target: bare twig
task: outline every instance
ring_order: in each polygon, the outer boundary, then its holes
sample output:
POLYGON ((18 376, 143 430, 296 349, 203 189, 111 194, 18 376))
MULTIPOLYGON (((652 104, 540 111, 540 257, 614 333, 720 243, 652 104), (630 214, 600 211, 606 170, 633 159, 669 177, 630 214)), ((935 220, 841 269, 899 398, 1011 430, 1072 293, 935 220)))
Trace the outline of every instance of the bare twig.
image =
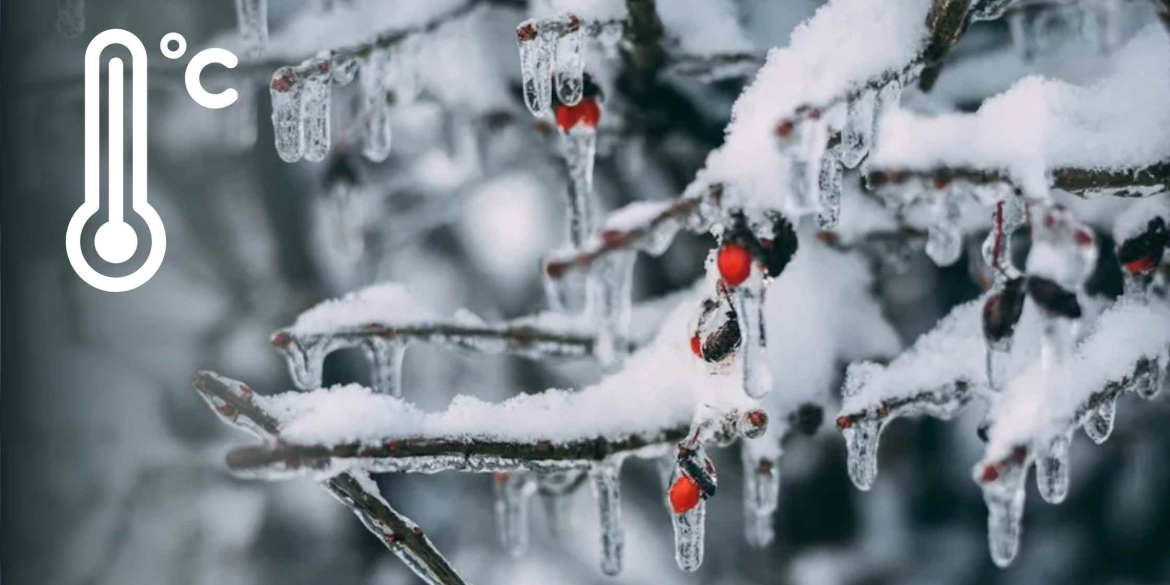
MULTIPOLYGON (((351 508, 369 530, 420 577, 430 583, 445 585, 461 585, 465 582, 414 522, 394 509, 372 489, 371 483, 348 473, 343 473, 326 480, 323 485, 341 501, 351 508)), ((200 372, 195 376, 194 387, 225 423, 266 440, 278 440, 280 431, 279 419, 256 405, 253 392, 247 385, 207 372, 200 372)))

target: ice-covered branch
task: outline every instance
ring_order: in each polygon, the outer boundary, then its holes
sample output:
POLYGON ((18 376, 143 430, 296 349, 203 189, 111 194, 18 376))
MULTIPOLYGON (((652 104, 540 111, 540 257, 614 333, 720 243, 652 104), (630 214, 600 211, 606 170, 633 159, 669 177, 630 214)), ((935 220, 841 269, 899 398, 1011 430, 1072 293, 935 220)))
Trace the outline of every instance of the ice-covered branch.
MULTIPOLYGON (((1145 197, 1170 191, 1170 160, 1142 166, 1107 169, 1065 167, 1052 169, 1050 173, 1050 187, 1084 198, 1093 198, 1103 196, 1132 197, 1145 197)), ((910 189, 917 192, 948 187, 955 183, 964 183, 974 186, 1000 185, 1012 189, 1017 188, 1011 177, 1005 173, 992 170, 958 167, 942 167, 918 170, 891 168, 884 168, 880 165, 872 164, 866 178, 870 187, 879 191, 886 189, 910 189)))
MULTIPOLYGON (((365 527, 427 583, 433 585, 461 585, 465 582, 414 522, 391 507, 379 494, 376 486, 366 475, 342 473, 328 479, 322 483, 337 499, 349 507, 362 521, 365 527)), ((207 372, 201 372, 195 376, 194 385, 200 395, 225 423, 265 440, 278 439, 281 431, 281 419, 263 408, 255 393, 247 385, 207 372)))

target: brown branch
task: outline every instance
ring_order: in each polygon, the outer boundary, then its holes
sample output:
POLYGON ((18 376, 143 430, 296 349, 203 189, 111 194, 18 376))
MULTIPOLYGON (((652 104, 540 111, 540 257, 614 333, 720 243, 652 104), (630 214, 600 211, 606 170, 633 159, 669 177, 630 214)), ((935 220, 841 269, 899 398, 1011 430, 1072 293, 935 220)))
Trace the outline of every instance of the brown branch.
MULTIPOLYGON (((420 577, 429 583, 444 585, 463 585, 465 582, 414 522, 394 509, 379 496, 366 488, 359 479, 348 473, 342 473, 323 482, 324 486, 357 514, 365 526, 420 577)), ((200 372, 194 378, 195 389, 220 417, 230 425, 264 439, 279 440, 280 421, 255 403, 253 391, 247 385, 207 372, 200 372)))
POLYGON ((271 338, 272 346, 282 350, 294 343, 305 347, 330 341, 340 341, 339 347, 355 347, 367 340, 382 339, 448 345, 476 353, 503 353, 536 359, 551 357, 565 358, 591 356, 596 342, 593 336, 563 333, 547 330, 533 325, 509 323, 494 325, 465 325, 450 323, 428 323, 397 326, 370 323, 356 328, 345 328, 329 332, 304 334, 285 329, 275 332, 271 338))
MULTIPOLYGON (((1051 188, 1063 190, 1083 198, 1092 198, 1104 195, 1123 197, 1143 197, 1170 191, 1170 161, 1163 161, 1146 166, 1109 170, 1066 167, 1057 168, 1051 171, 1051 188), (1157 192, 1143 189, 1158 188, 1157 192)), ((1003 172, 965 167, 940 167, 928 170, 886 169, 872 169, 867 177, 869 186, 874 189, 902 186, 912 180, 942 188, 954 181, 960 181, 976 185, 1000 184, 1014 186, 1012 179, 1003 172)))
POLYGON ((874 405, 868 405, 862 409, 843 413, 837 417, 835 422, 838 430, 844 430, 865 422, 876 423, 883 425, 896 418, 910 414, 926 414, 945 419, 950 418, 969 403, 975 396, 974 388, 967 380, 956 380, 944 383, 933 389, 920 391, 911 395, 884 400, 874 405))
POLYGON ((709 202, 716 206, 722 204, 723 186, 717 183, 710 186, 698 194, 679 198, 667 206, 659 213, 642 224, 623 230, 604 230, 596 241, 566 256, 548 258, 545 262, 545 271, 551 278, 559 279, 573 271, 586 269, 599 259, 616 251, 636 249, 650 239, 658 228, 671 221, 681 221, 686 225, 691 217, 701 212, 704 203, 709 202))

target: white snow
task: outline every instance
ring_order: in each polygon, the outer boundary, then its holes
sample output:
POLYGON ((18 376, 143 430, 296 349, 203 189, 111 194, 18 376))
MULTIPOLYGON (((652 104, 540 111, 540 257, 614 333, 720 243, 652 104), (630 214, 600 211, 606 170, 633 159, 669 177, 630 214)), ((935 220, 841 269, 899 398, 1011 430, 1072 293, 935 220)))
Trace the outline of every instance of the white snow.
POLYGON ((391 326, 404 323, 417 323, 433 320, 438 316, 434 310, 416 301, 406 286, 395 283, 384 283, 367 287, 350 293, 339 299, 326 300, 301 314, 289 330, 296 334, 325 334, 348 328, 374 323, 391 326))
POLYGON ((1153 23, 1136 35, 1127 46, 1115 53, 1114 70, 1094 84, 1080 86, 1034 76, 1025 78, 1004 93, 986 101, 977 113, 923 117, 899 110, 887 111, 881 122, 877 150, 871 163, 877 167, 919 169, 947 166, 1002 170, 1008 173, 1031 195, 1047 192, 1047 171, 1062 167, 1109 169, 1145 165, 1170 158, 1170 132, 1148 132, 1152 128, 1170 128, 1170 69, 1165 65, 1170 59, 1170 41, 1163 26, 1153 23))

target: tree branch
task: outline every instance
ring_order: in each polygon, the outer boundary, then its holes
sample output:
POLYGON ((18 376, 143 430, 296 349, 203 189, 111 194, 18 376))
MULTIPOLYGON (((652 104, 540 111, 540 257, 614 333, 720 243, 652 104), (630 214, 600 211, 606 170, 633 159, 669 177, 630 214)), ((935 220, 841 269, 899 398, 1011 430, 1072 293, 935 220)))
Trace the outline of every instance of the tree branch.
MULTIPOLYGON (((368 478, 360 478, 348 473, 342 473, 323 482, 324 487, 354 512, 371 532, 427 583, 441 585, 463 585, 465 582, 414 522, 398 512, 376 493, 376 488, 368 478)), ((200 372, 195 377, 193 386, 225 423, 263 439, 279 441, 280 425, 279 420, 256 404, 253 391, 246 385, 208 372, 200 372)))
MULTIPOLYGON (((1120 197, 1144 197, 1170 191, 1170 160, 1143 166, 1109 170, 1066 167, 1051 170, 1051 187, 1088 199, 1109 195, 1120 197)), ((920 182, 929 186, 944 186, 953 181, 961 181, 976 185, 1001 184, 1014 186, 1013 180, 1004 172, 966 167, 940 167, 928 170, 888 169, 876 168, 870 170, 867 179, 871 188, 878 189, 901 186, 911 181, 920 182)))

